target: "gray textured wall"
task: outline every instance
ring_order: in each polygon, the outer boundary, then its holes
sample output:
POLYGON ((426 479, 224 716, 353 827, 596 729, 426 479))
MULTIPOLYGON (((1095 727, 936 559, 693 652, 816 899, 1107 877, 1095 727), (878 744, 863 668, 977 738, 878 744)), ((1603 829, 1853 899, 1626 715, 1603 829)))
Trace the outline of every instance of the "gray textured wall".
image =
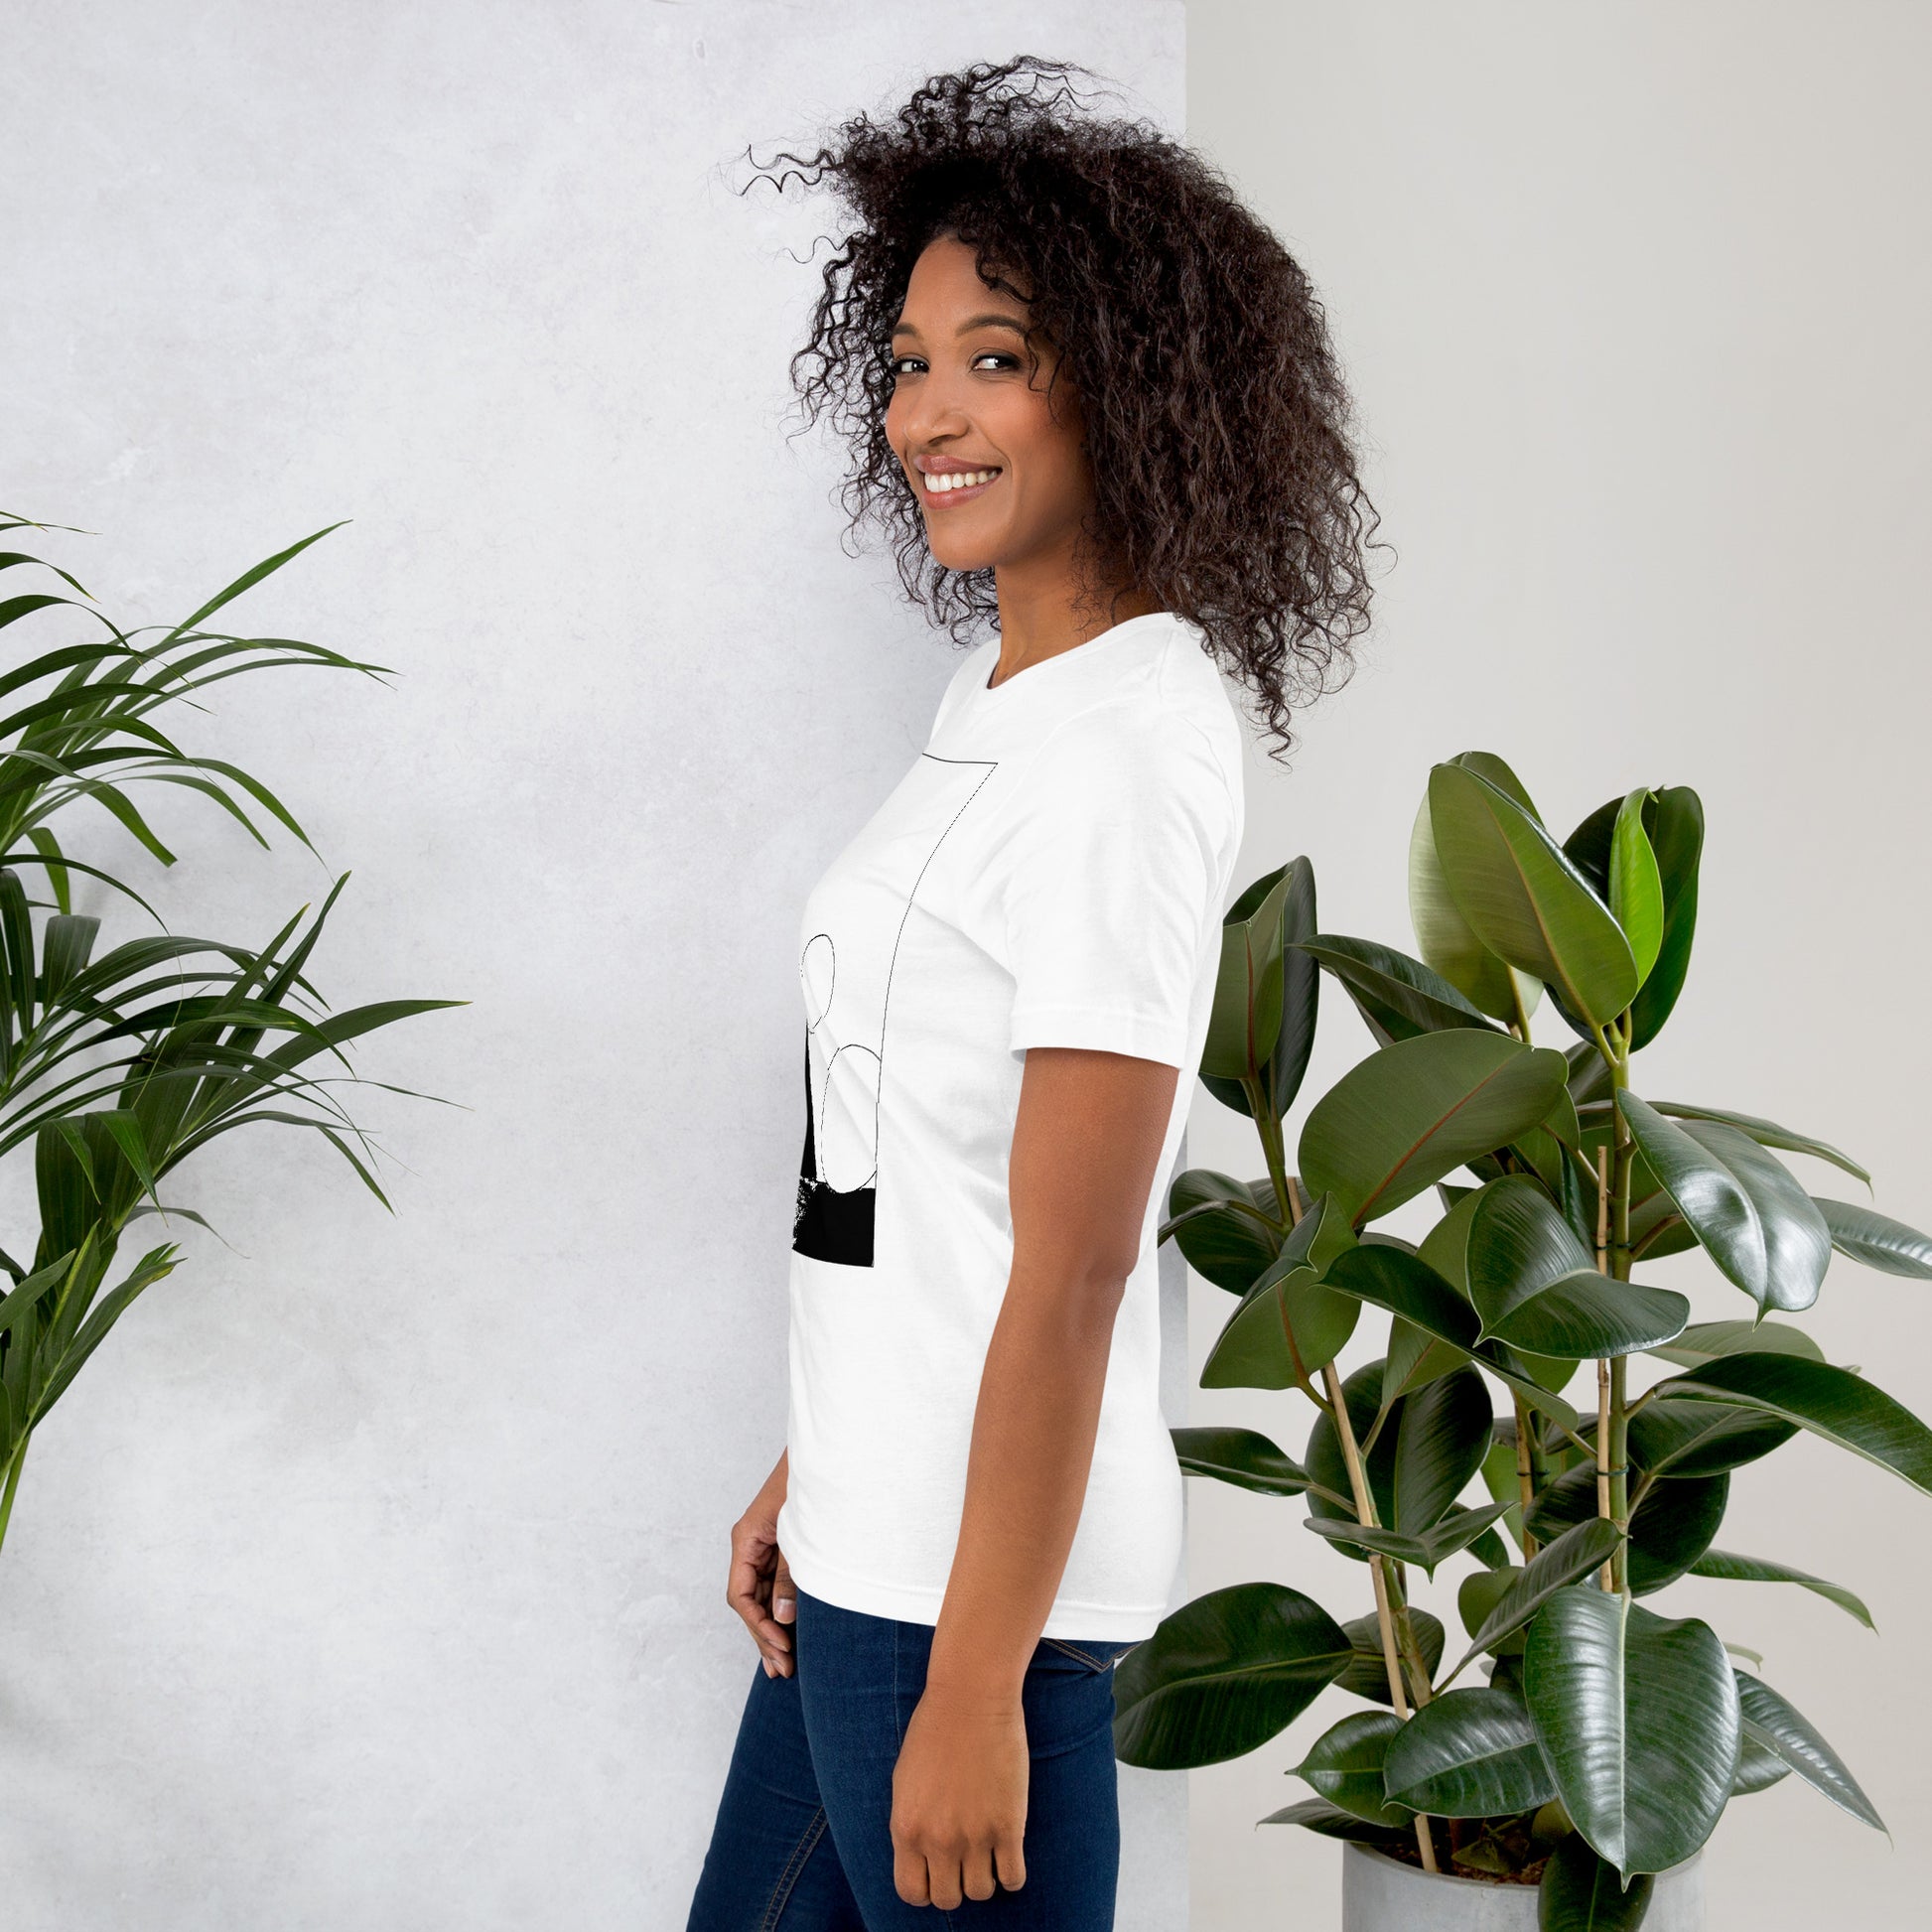
MULTIPOLYGON (((681 1927, 755 1654, 722 1602, 726 1532, 781 1444, 784 1268, 800 1130, 792 925, 810 879, 915 755, 954 657, 899 603, 886 567, 842 556, 825 453, 781 438, 786 360, 818 276, 803 260, 829 209, 732 194, 729 166, 948 66, 1026 49, 1086 59, 1178 123, 1182 22, 1175 0, 988 0, 973 10, 865 4, 84 4, 12 9, 0 102, 4 503, 101 534, 59 539, 59 555, 121 616, 174 621, 247 564, 341 516, 354 518, 238 609, 254 628, 313 637, 398 668, 393 691, 336 673, 235 681, 184 732, 280 786, 334 868, 356 870, 314 968, 337 1003, 409 991, 474 1001, 369 1043, 364 1071, 462 1102, 462 1110, 367 1095, 398 1212, 392 1221, 331 1156, 272 1138, 217 1147, 176 1188, 232 1246, 187 1228, 188 1264, 137 1308, 34 1445, 0 1572, 0 1915, 14 1932, 681 1927)), ((185 859, 158 887, 178 927, 262 938, 330 876, 285 838, 266 856, 186 794, 157 805, 185 859)), ((1128 1927, 1184 1923, 1184 1781, 1126 1775, 1128 1927)))
MULTIPOLYGON (((1317 868, 1324 927, 1405 943, 1405 843, 1430 762, 1477 747, 1509 758, 1551 820, 1564 826, 1634 783, 1693 782, 1710 820, 1696 956, 1672 1026, 1638 1060, 1638 1091, 1766 1114, 1852 1151, 1873 1172, 1879 1208, 1932 1227, 1923 966, 1932 938, 1921 852, 1932 801, 1925 751, 1932 307, 1932 132, 1923 109, 1932 21, 1924 7, 1659 0, 1556 8, 1522 0, 1388 0, 1357 6, 1190 0, 1188 127, 1291 243, 1325 297, 1367 423, 1371 488, 1397 552, 1364 671, 1310 715, 1294 772, 1251 764, 1245 879, 1305 851, 1317 868)), ((1722 1546, 1798 1565, 1863 1593, 1880 1634, 1795 1587, 1689 1582, 1658 1599, 1764 1653, 1764 1670, 1843 1752, 1893 1829, 1892 1846, 1793 1779, 1731 1808, 1709 1851, 1712 1931, 1923 1926, 1932 1871, 1929 1683, 1919 1660, 1932 1568, 1932 1503, 1886 1472, 1808 1439, 1735 1477, 1722 1546)), ((1264 1750, 1192 1775, 1196 1926, 1329 1932, 1339 1923, 1334 1846, 1253 1822, 1307 1789, 1282 1774, 1349 1702, 1333 1695, 1264 1750)), ((1924 1288, 1838 1260, 1810 1324, 1830 1354, 1932 1415, 1932 1308, 1924 1288)), ((1272 1574, 1361 1613, 1360 1579, 1266 1500, 1196 1484, 1190 1556, 1197 1588, 1272 1574)), ((1195 1394, 1196 1422, 1247 1421, 1299 1451, 1310 1418, 1300 1398, 1195 1394)), ((1252 1129, 1203 1100, 1191 1137, 1200 1164, 1252 1173, 1252 1129)), ((1328 1004, 1310 1099, 1369 1048, 1368 1036, 1341 999, 1328 1004)), ((1651 1278, 1692 1292, 1701 1320, 1750 1312, 1694 1255, 1655 1265, 1651 1278)), ((1864 1199, 1856 1179, 1802 1157, 1793 1164, 1816 1193, 1864 1199)), ((1195 1288, 1197 1359, 1226 1300, 1195 1288)), ((1450 1572, 1431 1599, 1455 1629, 1450 1572)))

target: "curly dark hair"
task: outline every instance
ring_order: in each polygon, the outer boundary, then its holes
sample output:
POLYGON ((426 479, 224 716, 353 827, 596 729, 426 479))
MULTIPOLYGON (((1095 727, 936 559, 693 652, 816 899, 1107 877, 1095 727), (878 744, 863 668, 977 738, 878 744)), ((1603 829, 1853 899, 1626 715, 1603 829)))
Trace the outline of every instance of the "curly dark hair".
POLYGON ((1379 521, 1357 475, 1350 399, 1328 340, 1322 308, 1301 266, 1207 162, 1146 122, 1092 118, 1068 76, 1089 69, 1028 56, 931 77, 889 117, 856 116, 811 157, 781 152, 752 179, 831 186, 858 224, 826 262, 807 341, 790 362, 807 427, 827 415, 853 453, 840 497, 854 531, 876 524, 890 540, 906 594, 962 643, 999 616, 992 570, 953 572, 931 557, 919 508, 884 428, 893 385, 890 339, 916 257, 941 233, 973 246, 982 280, 1023 300, 1079 397, 1097 500, 1086 530, 1088 556, 1199 626, 1217 663, 1254 691, 1282 753, 1292 748, 1291 708, 1346 681, 1371 599, 1365 556, 1379 521))

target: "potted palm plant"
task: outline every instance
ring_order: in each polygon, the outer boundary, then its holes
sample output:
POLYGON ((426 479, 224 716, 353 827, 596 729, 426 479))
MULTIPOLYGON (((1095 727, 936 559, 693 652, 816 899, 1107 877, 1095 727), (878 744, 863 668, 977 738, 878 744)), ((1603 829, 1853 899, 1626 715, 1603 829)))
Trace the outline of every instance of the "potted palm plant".
POLYGON ((1799 1150, 1870 1182, 1855 1159, 1813 1138, 1730 1108, 1640 1097, 1631 1065, 1677 1005, 1692 951, 1704 814, 1690 787, 1637 788, 1593 811, 1560 844, 1504 760, 1471 752, 1433 767, 1411 841, 1408 885, 1420 956, 1318 930, 1312 870, 1303 858, 1256 881, 1230 908, 1202 1079, 1220 1101, 1254 1120, 1267 1173, 1254 1180, 1194 1170, 1174 1181, 1164 1226, 1196 1271, 1237 1299, 1201 1374, 1204 1387, 1299 1390, 1314 1412, 1301 1459, 1242 1427, 1174 1430, 1183 1469, 1299 1504, 1309 1530, 1367 1573, 1363 1609, 1339 1618, 1298 1588, 1264 1580, 1210 1591, 1178 1609, 1117 1669, 1117 1755, 1145 1767, 1196 1766, 1244 1754, 1278 1733, 1331 1684, 1360 1698, 1295 1768, 1314 1794, 1270 1816, 1342 1840, 1347 1932, 1542 1927, 1542 1932, 1701 1932, 1700 1853, 1728 1803, 1792 1774, 1874 1828, 1879 1815, 1824 1735, 1705 1620, 1669 1615, 1658 1595, 1683 1576, 1801 1585, 1870 1624, 1853 1592, 1777 1560, 1719 1548, 1730 1480, 1805 1430, 1932 1491, 1932 1431, 1790 1320, 1815 1305, 1832 1254, 1892 1273, 1932 1279, 1932 1240, 1859 1202, 1811 1196, 1776 1154, 1799 1150), (1307 1072, 1324 972, 1349 994, 1375 1048, 1308 1111, 1291 1171, 1282 1123, 1307 1072), (1642 1280, 1646 1262, 1694 1248, 1746 1299, 1738 1319, 1692 1324, 1685 1297, 1642 1280), (1457 1637, 1411 1599, 1412 1574, 1460 1565, 1457 1637), (1376 1225, 1433 1188, 1441 1213, 1417 1242, 1376 1225), (1545 997, 1577 1039, 1563 1051, 1532 1040, 1531 1017, 1545 997), (1336 1359, 1365 1318, 1377 1322, 1377 1355, 1344 1377, 1336 1359))
MULTIPOLYGON (((366 1159, 370 1144, 332 1089, 357 1078, 343 1049, 352 1040, 414 1015, 463 1002, 409 998, 329 1013, 305 971, 347 874, 305 922, 306 906, 261 946, 155 931, 100 947, 101 915, 74 909, 73 878, 91 879, 162 923, 148 900, 55 829, 81 805, 104 810, 165 866, 176 860, 132 795, 137 786, 183 786, 214 801, 266 846, 249 807, 310 844, 298 821, 267 787, 231 762, 187 752, 154 721, 171 706, 195 707, 194 694, 240 672, 300 666, 381 671, 311 642, 213 631, 207 620, 328 532, 322 530, 255 566, 179 624, 126 632, 105 616, 74 577, 21 550, 0 550, 0 572, 45 568, 80 596, 43 589, 0 597, 0 631, 42 612, 80 613, 84 634, 1 671, 0 676, 0 1157, 32 1155, 40 1230, 20 1261, 10 1232, 0 1263, 0 1540, 4 1539, 33 1435, 134 1301, 180 1265, 175 1242, 150 1247, 109 1286, 123 1236, 142 1217, 202 1221, 160 1188, 200 1148, 242 1126, 275 1125, 312 1129, 389 1205, 366 1159)), ((0 533, 59 527, 0 514, 0 533)))

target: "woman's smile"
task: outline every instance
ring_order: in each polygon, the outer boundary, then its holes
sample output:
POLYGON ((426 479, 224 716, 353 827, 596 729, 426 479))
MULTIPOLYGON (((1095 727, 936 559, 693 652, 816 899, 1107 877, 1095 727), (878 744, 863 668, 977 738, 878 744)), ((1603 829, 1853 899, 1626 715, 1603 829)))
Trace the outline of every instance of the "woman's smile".
POLYGON ((949 507, 981 496, 1003 473, 997 465, 972 468, 944 463, 938 459, 916 459, 921 483, 920 495, 929 507, 949 507))

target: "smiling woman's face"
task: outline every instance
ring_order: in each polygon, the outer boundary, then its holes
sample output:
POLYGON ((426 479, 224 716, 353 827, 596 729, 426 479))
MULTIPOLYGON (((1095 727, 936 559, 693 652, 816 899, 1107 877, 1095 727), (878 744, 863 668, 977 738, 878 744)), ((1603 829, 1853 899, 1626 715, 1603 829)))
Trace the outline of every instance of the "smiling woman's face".
POLYGON ((1093 495, 1076 399, 1062 380, 1049 406, 1046 390, 1055 363, 1051 345, 1026 343, 1027 305, 981 281, 971 246, 944 234, 925 247, 912 269, 892 344, 895 384, 886 415, 886 432, 924 513, 929 547, 939 564, 956 571, 1065 566, 1093 495))

